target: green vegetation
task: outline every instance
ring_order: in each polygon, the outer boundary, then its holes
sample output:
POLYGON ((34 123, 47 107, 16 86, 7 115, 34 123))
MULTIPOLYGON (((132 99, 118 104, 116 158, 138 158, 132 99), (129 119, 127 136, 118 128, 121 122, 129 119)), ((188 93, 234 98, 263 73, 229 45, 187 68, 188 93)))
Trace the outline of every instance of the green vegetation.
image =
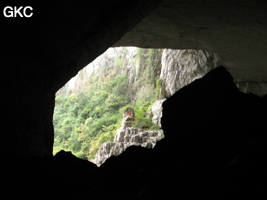
POLYGON ((54 154, 61 149, 72 151, 78 157, 85 159, 93 159, 101 144, 105 142, 113 141, 115 134, 121 124, 123 113, 127 108, 133 108, 135 112, 135 119, 133 126, 139 127, 144 126, 149 129, 157 129, 156 125, 152 123, 151 114, 151 107, 158 96, 159 86, 159 80, 160 62, 155 63, 155 58, 161 56, 161 50, 155 50, 139 49, 137 55, 134 60, 128 61, 126 58, 127 48, 125 48, 122 55, 114 62, 113 66, 106 66, 99 69, 91 75, 86 82, 83 91, 79 91, 67 93, 63 90, 58 92, 56 99, 56 104, 54 114, 54 127, 55 131, 54 154), (137 61, 140 64, 139 73, 137 74, 134 69, 130 72, 125 70, 129 63, 134 68, 137 61), (135 78, 134 83, 129 84, 129 73, 134 74, 135 78))

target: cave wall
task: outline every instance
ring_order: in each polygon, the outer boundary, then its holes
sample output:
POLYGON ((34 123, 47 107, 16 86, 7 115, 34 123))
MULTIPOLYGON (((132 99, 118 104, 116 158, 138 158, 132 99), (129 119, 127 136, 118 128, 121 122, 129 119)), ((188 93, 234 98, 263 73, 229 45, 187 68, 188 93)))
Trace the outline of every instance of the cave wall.
POLYGON ((255 82, 246 81, 242 82, 238 82, 236 83, 240 91, 244 92, 245 93, 250 93, 260 96, 265 96, 267 93, 267 82, 255 82))
MULTIPOLYGON (((0 77, 1 127, 0 144, 2 156, 11 156, 14 164, 2 162, 4 176, 1 192, 2 196, 39 197, 76 197, 96 199, 170 199, 176 196, 182 199, 259 199, 267 194, 266 175, 266 96, 262 98, 240 93, 228 71, 222 67, 213 70, 203 78, 195 81, 181 90, 164 103, 162 124, 167 137, 152 150, 133 147, 120 156, 110 158, 99 170, 90 162, 82 160, 63 152, 53 158, 45 159, 16 159, 20 156, 38 156, 51 155, 53 139, 52 116, 55 92, 80 69, 114 43, 120 40, 116 45, 136 45, 144 47, 200 48, 213 51, 220 55, 230 72, 246 81, 264 82, 266 57, 266 2, 258 0, 186 1, 165 0, 146 23, 146 32, 133 30, 126 38, 119 39, 156 6, 158 1, 147 0, 124 1, 120 0, 108 1, 91 1, 84 4, 81 0, 51 2, 47 1, 21 1, 20 5, 28 3, 34 7, 34 17, 29 19, 5 19, 1 14, 1 70, 0 77), (166 19, 160 10, 168 11, 166 19), (162 26, 158 26, 154 22, 160 22, 162 26), (199 99, 197 106, 194 99, 199 99), (178 32, 172 31, 174 26, 178 32)), ((1 7, 9 5, 10 1, 1 1, 1 7)))
MULTIPOLYGON (((135 25, 157 5, 159 1, 150 0, 146 1, 141 0, 128 2, 119 0, 115 1, 92 1, 85 3, 82 1, 73 0, 68 2, 64 1, 25 1, 13 2, 16 6, 25 5, 31 5, 33 8, 33 17, 29 18, 6 18, 1 14, 1 48, 4 50, 1 56, 1 73, 0 77, 1 97, 2 128, 1 137, 1 148, 5 155, 14 157, 19 156, 37 156, 52 155, 53 135, 52 118, 53 114, 54 96, 55 92, 61 87, 83 67, 103 52, 120 38, 135 25)), ((1 1, 1 8, 12 4, 8 1, 1 1)))
POLYGON ((114 46, 127 45, 132 45, 141 47, 158 48, 187 49, 199 49, 216 52, 222 60, 222 65, 226 66, 233 76, 235 81, 257 81, 262 82, 267 80, 266 65, 267 61, 266 57, 267 33, 267 5, 266 1, 256 0, 219 0, 221 1, 207 0, 203 1, 199 0, 189 0, 185 1, 169 0, 163 0, 159 7, 152 11, 150 15, 143 20, 132 30, 123 36, 114 46))
POLYGON ((1 10, 6 6, 31 5, 35 11, 32 18, 6 18, 1 14, 1 47, 4 51, 1 55, 1 72, 0 76, 1 102, 1 112, 4 117, 1 121, 2 126, 1 139, 1 148, 5 155, 19 156, 20 155, 35 156, 51 155, 53 139, 52 116, 54 100, 54 93, 82 68, 111 46, 127 46, 131 45, 140 47, 184 48, 209 50, 219 54, 224 64, 234 77, 235 81, 266 82, 267 78, 266 67, 267 21, 266 2, 258 0, 235 1, 225 0, 217 2, 210 0, 204 1, 146 0, 124 1, 120 0, 108 1, 92 1, 85 3, 81 0, 63 1, 40 1, 24 0, 11 2, 5 0, 1 2, 1 10))

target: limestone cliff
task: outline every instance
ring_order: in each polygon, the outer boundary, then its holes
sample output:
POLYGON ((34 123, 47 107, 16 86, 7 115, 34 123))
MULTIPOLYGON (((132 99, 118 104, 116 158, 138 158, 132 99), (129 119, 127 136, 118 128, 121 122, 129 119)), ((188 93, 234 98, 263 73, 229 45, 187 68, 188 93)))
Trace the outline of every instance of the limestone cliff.
POLYGON ((168 98, 181 88, 190 83, 194 80, 203 76, 210 70, 220 65, 220 59, 218 55, 212 52, 201 50, 183 50, 161 49, 142 49, 135 47, 121 47, 117 48, 109 48, 108 50, 79 72, 77 76, 70 80, 61 91, 69 93, 75 93, 81 91, 85 88, 88 81, 96 73, 100 74, 97 79, 102 78, 101 74, 110 73, 115 73, 123 75, 127 75, 128 83, 128 91, 131 101, 137 101, 144 98, 144 95, 149 96, 155 95, 153 90, 157 90, 157 98, 151 109, 151 116, 154 123, 160 127, 161 112, 162 102, 167 98, 168 98))
MULTIPOLYGON (((96 79, 103 79, 111 74, 115 74, 126 75, 127 79, 127 97, 130 97, 129 105, 133 105, 138 101, 148 102, 155 101, 153 105, 150 105, 150 111, 146 113, 146 117, 151 117, 153 122, 161 129, 162 104, 166 99, 171 97, 176 92, 185 86, 205 75, 206 73, 220 65, 221 62, 219 57, 216 53, 203 50, 198 50, 146 49, 142 49, 135 47, 123 47, 119 48, 110 48, 93 62, 88 65, 75 77, 67 84, 63 90, 68 93, 73 93, 81 91, 88 84, 87 81, 91 79, 93 75, 98 74, 96 79), (145 99, 144 96, 150 97, 145 99), (158 93, 156 98, 155 93, 158 93)), ((102 164, 106 159, 112 155, 118 155, 123 152, 126 148, 132 145, 139 145, 149 147, 153 147, 156 142, 148 143, 142 138, 147 136, 141 133, 137 135, 138 130, 131 127, 123 125, 118 132, 113 143, 105 143, 99 150, 97 158, 97 163, 102 164), (124 137, 119 140, 118 137, 124 137)), ((266 87, 265 83, 239 82, 237 84, 240 90, 246 93, 253 93, 262 96, 266 93, 266 87)), ((154 137, 154 135, 149 134, 149 137, 154 137)))
POLYGON ((143 49, 135 47, 118 47, 116 48, 110 48, 92 62, 87 65, 74 77, 61 88, 60 92, 71 93, 76 93, 83 90, 88 82, 92 75, 97 74, 114 73, 122 75, 127 75, 129 89, 132 93, 132 98, 135 99, 135 97, 140 90, 145 89, 149 87, 155 87, 155 82, 159 77, 161 69, 161 65, 162 49, 143 49))
POLYGON ((204 75, 209 71, 219 65, 220 60, 217 54, 210 52, 202 50, 180 50, 164 49, 162 57, 162 67, 160 77, 163 81, 163 95, 166 99, 172 95, 181 88, 190 83, 196 79, 200 78, 204 75))
POLYGON ((158 124, 158 125, 161 129, 161 124, 162 110, 162 106, 163 102, 167 99, 159 99, 155 101, 151 109, 152 115, 153 116, 152 119, 153 123, 158 124))
POLYGON ((161 62, 162 66, 160 76, 161 82, 160 99, 156 100, 152 107, 153 122, 161 126, 160 122, 162 114, 162 104, 166 98, 168 98, 176 92, 183 87, 187 85, 196 79, 200 78, 206 74, 207 72, 216 67, 220 64, 220 59, 218 55, 213 52, 206 51, 202 50, 180 50, 164 49, 163 52, 161 62))
POLYGON ((89 80, 92 76, 95 73, 99 73, 103 72, 108 71, 108 69, 114 68, 115 69, 119 67, 122 63, 125 67, 124 69, 117 72, 123 74, 128 74, 130 81, 128 82, 134 82, 135 78, 133 75, 137 69, 138 65, 132 61, 135 57, 137 53, 137 48, 133 47, 119 47, 117 48, 110 48, 98 57, 92 62, 87 65, 81 70, 80 70, 78 74, 65 84, 63 88, 61 88, 61 91, 64 91, 68 93, 75 93, 80 91, 84 89, 89 80))

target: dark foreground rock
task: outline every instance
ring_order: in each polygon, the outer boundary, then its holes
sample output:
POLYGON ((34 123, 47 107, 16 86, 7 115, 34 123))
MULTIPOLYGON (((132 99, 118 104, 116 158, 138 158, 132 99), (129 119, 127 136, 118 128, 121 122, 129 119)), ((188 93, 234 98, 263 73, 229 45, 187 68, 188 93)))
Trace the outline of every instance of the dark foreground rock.
POLYGON ((163 107, 162 127, 166 137, 158 142, 154 149, 131 146, 119 156, 109 158, 100 168, 89 162, 78 159, 69 153, 63 152, 52 158, 38 158, 18 161, 14 159, 3 166, 2 174, 7 178, 2 179, 4 187, 4 195, 26 197, 56 197, 65 198, 69 197, 95 199, 213 199, 259 199, 266 198, 267 190, 266 182, 267 174, 267 164, 266 160, 267 146, 267 97, 258 97, 252 94, 245 94, 240 92, 234 83, 230 74, 224 67, 217 67, 202 78, 195 81, 180 90, 164 102, 163 107))

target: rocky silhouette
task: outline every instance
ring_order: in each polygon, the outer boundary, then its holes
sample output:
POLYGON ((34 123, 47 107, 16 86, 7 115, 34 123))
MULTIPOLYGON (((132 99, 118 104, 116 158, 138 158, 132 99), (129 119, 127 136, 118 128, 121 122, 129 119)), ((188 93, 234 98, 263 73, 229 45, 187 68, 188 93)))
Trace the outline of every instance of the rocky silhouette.
MULTIPOLYGON (((31 158, 26 161, 13 160, 8 163, 14 167, 2 170, 11 172, 3 180, 5 185, 12 185, 11 189, 19 192, 21 196, 27 196, 29 188, 47 197, 51 195, 62 198, 73 197, 78 198, 89 197, 93 199, 156 199, 160 198, 169 199, 240 199, 244 198, 257 199, 266 196, 266 186, 265 181, 267 176, 265 156, 267 152, 266 122, 267 116, 267 98, 240 92, 234 83, 231 74, 223 67, 219 67, 212 70, 202 78, 196 80, 181 89, 163 103, 162 127, 165 135, 152 149, 145 148, 141 146, 131 146, 119 155, 110 157, 99 167, 89 162, 79 159, 67 152, 60 152, 54 157, 42 158, 31 158), (46 189, 49 181, 51 189, 46 189)), ((10 197, 15 194, 6 190, 10 197)))

